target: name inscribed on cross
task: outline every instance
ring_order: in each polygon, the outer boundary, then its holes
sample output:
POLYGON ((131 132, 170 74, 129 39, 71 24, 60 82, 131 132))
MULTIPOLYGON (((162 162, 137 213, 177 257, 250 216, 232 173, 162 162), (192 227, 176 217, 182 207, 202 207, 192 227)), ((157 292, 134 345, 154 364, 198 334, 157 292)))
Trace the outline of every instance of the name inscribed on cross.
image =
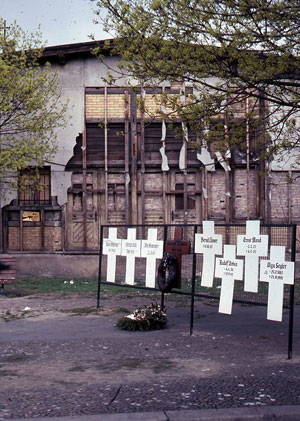
POLYGON ((260 281, 264 282, 268 282, 269 286, 268 291, 268 297, 267 320, 282 321, 283 293, 284 295, 284 284, 293 285, 294 283, 294 262, 285 261, 285 246, 271 246, 270 255, 270 260, 261 260, 260 275, 260 281))
POLYGON ((222 235, 218 235, 214 233, 214 221, 203 221, 203 234, 195 234, 195 253, 203 253, 203 260, 201 280, 201 286, 208 287, 213 287, 213 282, 215 263, 215 255, 222 255, 222 235))
POLYGON ((126 268, 125 283, 132 285, 134 284, 135 268, 135 258, 140 257, 141 249, 141 240, 136 239, 136 228, 128 228, 127 233, 127 239, 122 240, 122 256, 126 256, 126 268))
POLYGON ((264 257, 268 255, 268 235, 260 235, 260 223, 259 219, 254 221, 246 221, 246 235, 237 235, 237 255, 241 256, 245 256, 245 273, 244 290, 247 292, 251 292, 258 293, 258 277, 259 257, 264 257))
POLYGON ((219 313, 231 314, 232 310, 233 297, 234 289, 234 280, 243 280, 243 259, 236 259, 236 245, 224 245, 224 254, 222 258, 216 258, 216 262, 215 275, 217 278, 221 278, 221 291, 219 305, 219 313))
POLYGON ((163 248, 164 242, 157 240, 157 229, 149 228, 148 231, 148 240, 141 240, 141 257, 146 258, 146 282, 145 280, 146 287, 155 288, 156 266, 156 260, 163 257, 163 248))
POLYGON ((122 244, 122 240, 117 238, 117 228, 110 227, 108 237, 103 239, 103 254, 107 255, 107 261, 106 282, 115 282, 116 266, 116 256, 121 255, 122 244))

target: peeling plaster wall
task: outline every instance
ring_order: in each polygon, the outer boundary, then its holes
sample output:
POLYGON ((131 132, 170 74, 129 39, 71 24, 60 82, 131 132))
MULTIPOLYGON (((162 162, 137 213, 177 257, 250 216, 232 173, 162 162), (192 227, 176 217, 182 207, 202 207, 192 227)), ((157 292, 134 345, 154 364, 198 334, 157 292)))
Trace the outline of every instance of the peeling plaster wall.
MULTIPOLYGON (((67 201, 67 190, 71 183, 71 172, 65 172, 64 167, 72 156, 77 136, 84 131, 84 111, 85 87, 96 87, 104 85, 103 79, 112 68, 116 68, 117 58, 113 57, 106 58, 102 64, 97 58, 91 57, 89 58, 73 59, 62 65, 58 64, 53 64, 52 69, 58 73, 59 81, 63 90, 62 101, 69 100, 68 115, 68 122, 66 127, 58 133, 58 150, 56 155, 53 160, 54 164, 51 164, 51 192, 52 196, 57 196, 59 205, 64 205, 67 201)), ((119 86, 127 86, 127 78, 123 78, 118 81, 119 86)))

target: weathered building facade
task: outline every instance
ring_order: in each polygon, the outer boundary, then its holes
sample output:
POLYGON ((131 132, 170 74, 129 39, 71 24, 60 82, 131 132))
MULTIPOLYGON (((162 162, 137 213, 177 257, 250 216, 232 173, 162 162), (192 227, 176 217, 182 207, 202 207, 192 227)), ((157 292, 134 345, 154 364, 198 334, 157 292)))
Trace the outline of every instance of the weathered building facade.
MULTIPOLYGON (((45 48, 43 59, 50 61, 54 70, 58 72, 65 98, 70 100, 70 125, 59 134, 58 153, 52 162, 47 162, 40 173, 41 191, 33 186, 27 191, 13 194, 2 206, 2 247, 5 252, 88 253, 98 250, 100 226, 104 224, 153 224, 200 223, 205 219, 212 219, 218 222, 243 222, 247 219, 260 219, 265 222, 287 223, 300 221, 300 173, 287 167, 283 169, 276 165, 267 177, 264 164, 258 160, 255 151, 255 133, 248 141, 248 155, 238 149, 231 155, 210 151, 209 163, 205 151, 195 147, 193 135, 176 118, 171 121, 161 119, 158 113, 160 95, 165 91, 172 95, 182 96, 182 86, 167 85, 157 88, 148 88, 140 92, 130 89, 127 78, 120 79, 117 87, 105 86, 103 79, 107 74, 107 69, 116 68, 117 58, 107 54, 102 64, 91 52, 95 42, 45 48), (142 111, 138 105, 142 96, 145 106, 142 111)), ((245 108, 236 111, 236 119, 244 119, 245 108)), ((191 88, 185 86, 186 98, 191 92, 191 88)))

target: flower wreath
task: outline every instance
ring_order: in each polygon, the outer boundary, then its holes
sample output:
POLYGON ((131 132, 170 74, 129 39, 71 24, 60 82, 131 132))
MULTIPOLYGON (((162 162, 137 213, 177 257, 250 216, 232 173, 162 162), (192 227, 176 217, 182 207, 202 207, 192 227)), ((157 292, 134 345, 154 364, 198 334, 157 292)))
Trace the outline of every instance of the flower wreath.
POLYGON ((162 292, 167 293, 171 291, 176 285, 177 281, 177 275, 178 269, 176 256, 172 254, 166 253, 163 259, 161 259, 158 269, 158 274, 157 279, 159 288, 162 292))
POLYGON ((116 326, 120 328, 125 330, 138 331, 142 331, 157 330, 162 329, 166 327, 167 321, 166 313, 162 310, 160 306, 156 304, 151 304, 144 307, 136 309, 133 313, 121 318, 117 321, 116 326))

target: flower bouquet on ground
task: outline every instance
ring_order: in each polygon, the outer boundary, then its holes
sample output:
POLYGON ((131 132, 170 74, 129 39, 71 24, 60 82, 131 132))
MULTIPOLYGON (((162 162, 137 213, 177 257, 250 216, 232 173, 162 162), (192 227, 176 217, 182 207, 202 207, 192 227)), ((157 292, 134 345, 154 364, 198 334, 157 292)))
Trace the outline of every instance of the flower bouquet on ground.
POLYGON ((131 314, 118 319, 116 326, 120 328, 125 330, 136 331, 142 331, 157 330, 165 328, 167 323, 167 319, 166 314, 161 308, 158 304, 155 304, 151 304, 137 309, 131 314))

